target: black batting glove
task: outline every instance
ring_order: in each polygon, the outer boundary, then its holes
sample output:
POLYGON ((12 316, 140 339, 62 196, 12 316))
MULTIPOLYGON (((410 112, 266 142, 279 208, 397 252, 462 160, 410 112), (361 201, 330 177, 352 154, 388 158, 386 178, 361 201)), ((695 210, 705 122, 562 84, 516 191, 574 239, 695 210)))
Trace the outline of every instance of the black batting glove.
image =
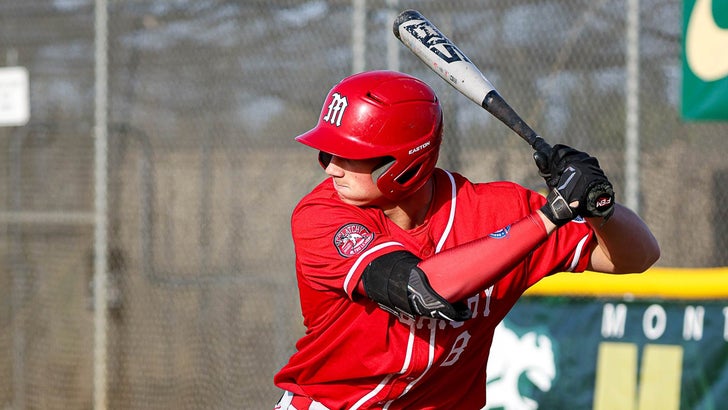
POLYGON ((550 180, 557 183, 568 166, 573 166, 581 171, 582 186, 575 189, 583 190, 582 196, 579 200, 578 214, 584 217, 602 217, 608 219, 614 211, 614 191, 612 185, 601 168, 597 159, 584 152, 562 144, 557 144, 553 148, 549 162, 550 174, 550 180))
POLYGON ((550 153, 539 151, 534 152, 533 156, 539 171, 539 175, 543 177, 549 190, 553 190, 556 187, 561 176, 568 164, 587 160, 592 157, 585 153, 563 144, 558 144, 553 146, 550 153))
POLYGON ((550 190, 546 206, 541 210, 555 225, 560 226, 579 215, 586 217, 603 217, 606 221, 614 211, 614 194, 613 187, 600 167, 597 159, 585 153, 564 145, 556 145, 549 160, 549 174, 544 177, 550 190), (564 202, 571 212, 571 216, 564 208, 564 202))

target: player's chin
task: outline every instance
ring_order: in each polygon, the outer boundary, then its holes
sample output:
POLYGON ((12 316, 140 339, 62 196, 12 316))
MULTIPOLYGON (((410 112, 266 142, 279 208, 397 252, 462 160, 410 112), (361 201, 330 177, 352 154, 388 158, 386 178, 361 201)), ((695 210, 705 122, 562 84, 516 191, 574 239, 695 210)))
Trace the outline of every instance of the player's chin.
POLYGON ((340 192, 339 191, 338 195, 341 201, 349 205, 360 207, 371 206, 372 204, 371 200, 365 199, 355 198, 348 196, 344 195, 340 192))
POLYGON ((355 186, 349 185, 341 185, 334 183, 334 186, 337 194, 341 201, 347 204, 360 207, 373 206, 377 206, 382 199, 382 193, 376 188, 355 186))
POLYGON ((347 189, 343 189, 341 190, 337 190, 337 193, 341 201, 349 205, 360 207, 376 206, 379 198, 375 198, 368 196, 352 195, 351 191, 347 189))

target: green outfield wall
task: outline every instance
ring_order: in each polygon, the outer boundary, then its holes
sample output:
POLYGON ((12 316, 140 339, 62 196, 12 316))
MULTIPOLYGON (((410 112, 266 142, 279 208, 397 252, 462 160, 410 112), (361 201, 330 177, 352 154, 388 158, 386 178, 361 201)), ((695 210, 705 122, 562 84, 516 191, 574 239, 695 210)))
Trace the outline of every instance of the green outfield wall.
POLYGON ((653 269, 644 274, 617 276, 591 273, 554 275, 532 288, 516 306, 498 329, 489 367, 489 409, 505 408, 574 409, 624 410, 725 409, 728 400, 728 268, 710 269, 653 269))

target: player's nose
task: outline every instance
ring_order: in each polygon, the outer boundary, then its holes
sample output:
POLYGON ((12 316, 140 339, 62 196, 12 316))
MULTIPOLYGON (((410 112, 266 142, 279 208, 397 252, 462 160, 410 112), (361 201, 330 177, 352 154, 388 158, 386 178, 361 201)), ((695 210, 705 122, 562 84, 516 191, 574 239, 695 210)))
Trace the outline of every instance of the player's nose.
POLYGON ((334 177, 339 177, 343 176, 344 172, 343 168, 340 166, 341 162, 341 158, 337 157, 338 156, 328 154, 328 161, 321 161, 322 165, 327 175, 334 177))

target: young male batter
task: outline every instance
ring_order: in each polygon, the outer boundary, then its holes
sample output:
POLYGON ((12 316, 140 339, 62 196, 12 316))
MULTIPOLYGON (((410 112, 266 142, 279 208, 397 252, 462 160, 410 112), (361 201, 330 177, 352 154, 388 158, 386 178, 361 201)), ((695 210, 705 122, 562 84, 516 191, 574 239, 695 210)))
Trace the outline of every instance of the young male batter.
POLYGON ((589 270, 610 273, 643 272, 659 258, 659 246, 648 228, 637 215, 607 197, 608 218, 595 218, 594 208, 586 206, 595 185, 612 187, 594 157, 560 144, 547 160, 546 182, 552 190, 548 198, 510 182, 473 183, 460 174, 436 168, 442 133, 442 111, 434 91, 420 80, 398 72, 376 71, 349 76, 329 92, 316 127, 295 139, 319 151, 319 161, 328 177, 301 200, 291 216, 300 299, 306 333, 296 344, 297 351, 273 380, 285 393, 275 409, 481 409, 486 403, 486 367, 494 329, 527 288, 549 274, 589 270))

